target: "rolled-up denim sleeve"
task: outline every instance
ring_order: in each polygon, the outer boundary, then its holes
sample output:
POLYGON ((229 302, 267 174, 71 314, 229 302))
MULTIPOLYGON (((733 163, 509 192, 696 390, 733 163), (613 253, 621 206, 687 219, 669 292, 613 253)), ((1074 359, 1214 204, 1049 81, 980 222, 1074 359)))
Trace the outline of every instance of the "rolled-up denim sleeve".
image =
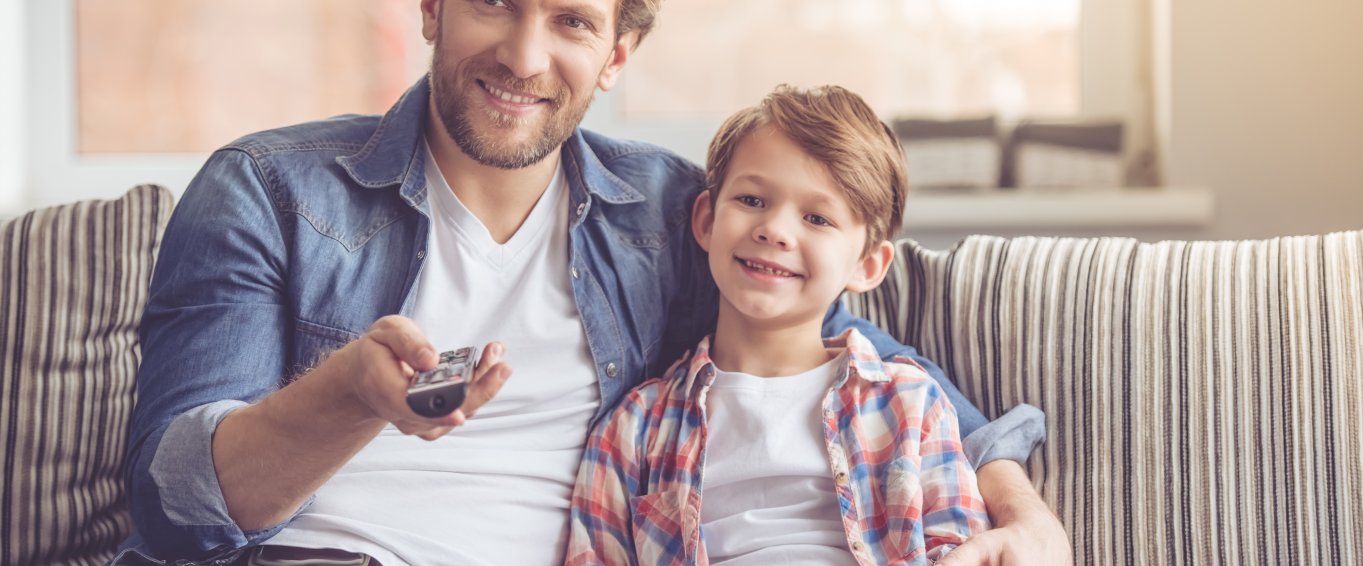
POLYGON ((914 347, 902 344, 883 330, 866 320, 852 315, 840 300, 832 305, 825 318, 823 332, 824 336, 834 336, 849 328, 855 328, 873 344, 884 360, 889 361, 901 356, 911 359, 926 370, 942 389, 956 411, 964 450, 972 465, 977 468, 995 459, 1007 459, 1024 463, 1034 448, 1045 439, 1045 415, 1037 408, 1025 404, 1015 407, 991 423, 960 391, 937 364, 920 355, 914 347))
POLYGON ((212 459, 212 435, 221 419, 234 408, 260 399, 277 389, 287 366, 287 349, 292 326, 286 311, 284 274, 288 268, 281 223, 252 158, 239 150, 221 150, 212 156, 187 189, 171 217, 157 261, 140 330, 142 357, 137 383, 138 402, 130 426, 127 479, 130 511, 144 550, 159 558, 205 558, 219 556, 273 535, 282 525, 259 531, 243 532, 228 516, 212 459))

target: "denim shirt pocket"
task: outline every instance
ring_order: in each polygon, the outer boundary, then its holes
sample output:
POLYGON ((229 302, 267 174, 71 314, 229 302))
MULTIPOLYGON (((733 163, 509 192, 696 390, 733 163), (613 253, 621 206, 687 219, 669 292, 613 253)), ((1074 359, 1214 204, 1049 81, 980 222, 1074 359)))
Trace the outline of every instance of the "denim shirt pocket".
POLYGON ((642 232, 631 234, 617 232, 613 266, 625 295, 617 304, 623 311, 621 316, 633 331, 632 341, 640 356, 639 370, 643 371, 656 355, 666 330, 670 294, 668 290, 671 284, 667 248, 668 240, 666 234, 642 232))
POLYGON ((360 337, 358 333, 297 319, 290 364, 283 385, 291 382, 314 368, 333 352, 360 337))

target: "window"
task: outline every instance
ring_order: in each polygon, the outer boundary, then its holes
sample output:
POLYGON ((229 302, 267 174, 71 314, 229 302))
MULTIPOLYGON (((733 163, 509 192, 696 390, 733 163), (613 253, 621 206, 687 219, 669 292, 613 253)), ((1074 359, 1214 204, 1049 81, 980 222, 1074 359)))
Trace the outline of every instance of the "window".
POLYGON ((807 86, 835 82, 859 92, 885 117, 963 117, 995 114, 1004 122, 1024 118, 1119 118, 1126 121, 1127 161, 1148 161, 1151 146, 1149 60, 1145 52, 1149 4, 1141 0, 746 0, 690 0, 665 3, 659 26, 635 52, 616 89, 599 97, 583 125, 591 129, 661 144, 701 163, 711 135, 729 113, 756 100, 781 82, 807 86))
MULTIPOLYGON (((419 32, 420 14, 414 0, 121 0, 11 0, 24 24, 14 28, 24 36, 21 77, 0 94, 25 101, 23 133, 8 142, 23 151, 22 206, 29 207, 84 198, 113 196, 135 183, 157 182, 180 192, 199 168, 208 151, 248 132, 349 112, 381 112, 428 67, 429 50, 419 32)), ((1144 0, 717 0, 685 0, 665 2, 660 26, 636 52, 615 90, 598 96, 583 125, 605 133, 659 143, 699 162, 719 121, 740 106, 750 104, 777 83, 841 83, 864 94, 885 116, 998 113, 1003 117, 1085 115, 1148 117, 1148 68, 1143 66, 1144 0)))
POLYGON ((623 79, 621 111, 625 119, 688 118, 698 115, 727 114, 755 102, 781 82, 801 85, 838 84, 858 92, 883 115, 934 115, 1072 116, 1079 112, 1079 0, 696 0, 667 3, 659 29, 644 42, 623 79))
POLYGON ((228 3, 215 0, 75 0, 77 152, 82 155, 132 153, 206 153, 243 134, 344 113, 383 113, 425 69, 429 56, 420 34, 421 18, 414 2, 395 0, 234 0, 228 3))
POLYGON ((136 183, 154 182, 182 192, 210 151, 246 133, 344 113, 382 112, 427 69, 430 54, 420 33, 420 14, 413 0, 236 0, 230 3, 211 0, 12 0, 22 3, 24 62, 18 97, 24 101, 25 119, 21 136, 23 175, 18 206, 9 204, 10 211, 87 198, 112 198, 136 183))

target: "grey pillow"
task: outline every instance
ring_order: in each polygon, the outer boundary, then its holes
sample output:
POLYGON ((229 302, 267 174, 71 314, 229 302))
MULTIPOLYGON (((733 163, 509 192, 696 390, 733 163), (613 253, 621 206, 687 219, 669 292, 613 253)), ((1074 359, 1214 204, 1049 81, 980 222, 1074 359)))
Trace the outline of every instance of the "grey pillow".
POLYGON ((134 402, 134 382, 140 358, 137 331, 160 238, 173 206, 171 193, 162 187, 146 185, 135 187, 117 200, 80 202, 36 210, 0 224, 0 444, 0 564, 100 564, 111 558, 118 543, 129 533, 131 523, 126 507, 123 472, 127 429, 134 402))

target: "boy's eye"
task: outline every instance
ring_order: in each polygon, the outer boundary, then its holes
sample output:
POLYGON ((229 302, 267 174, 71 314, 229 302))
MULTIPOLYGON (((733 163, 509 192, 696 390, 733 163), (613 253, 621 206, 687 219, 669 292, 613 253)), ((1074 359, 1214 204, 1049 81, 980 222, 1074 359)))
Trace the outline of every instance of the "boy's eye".
POLYGON ((742 195, 735 198, 741 203, 750 207, 760 207, 763 203, 761 199, 755 196, 749 195, 742 195))
POLYGON ((825 217, 817 214, 807 214, 805 217, 806 221, 817 226, 830 226, 834 225, 825 217))

